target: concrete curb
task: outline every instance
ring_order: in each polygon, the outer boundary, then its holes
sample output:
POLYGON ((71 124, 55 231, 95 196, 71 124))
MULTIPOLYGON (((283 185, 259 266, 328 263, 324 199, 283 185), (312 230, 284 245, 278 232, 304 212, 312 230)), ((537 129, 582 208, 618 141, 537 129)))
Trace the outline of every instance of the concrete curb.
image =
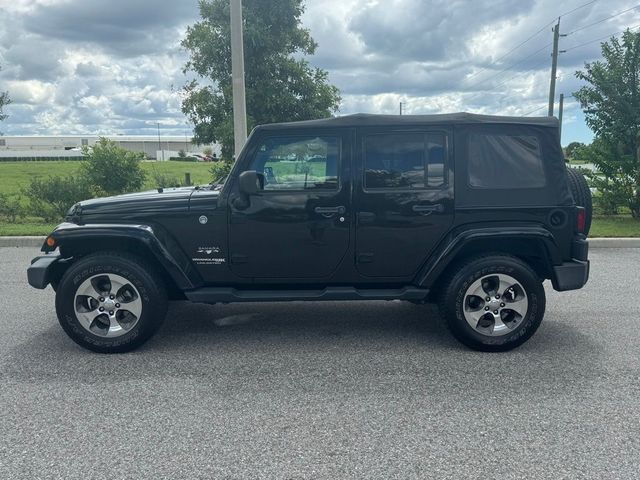
POLYGON ((640 238, 594 238, 589 240, 589 245, 591 249, 600 248, 640 248, 640 238))
POLYGON ((38 247, 38 248, 42 246, 46 237, 42 236, 0 236, 0 247, 38 247))
MULTIPOLYGON (((593 238, 589 240, 590 249, 609 248, 640 248, 640 238, 593 238)), ((0 247, 41 247, 46 237, 34 236, 0 236, 0 247)))

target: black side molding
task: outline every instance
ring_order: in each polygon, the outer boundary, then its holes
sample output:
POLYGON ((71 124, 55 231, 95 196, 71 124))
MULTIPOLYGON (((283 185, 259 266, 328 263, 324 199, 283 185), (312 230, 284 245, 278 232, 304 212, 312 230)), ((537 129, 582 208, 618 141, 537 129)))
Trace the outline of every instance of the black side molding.
POLYGON ((424 301, 430 290, 407 286, 402 288, 394 289, 360 289, 353 287, 328 287, 323 289, 309 290, 246 290, 224 287, 207 287, 185 292, 186 297, 192 302, 205 303, 231 302, 290 301, 322 301, 359 300, 401 300, 424 301))

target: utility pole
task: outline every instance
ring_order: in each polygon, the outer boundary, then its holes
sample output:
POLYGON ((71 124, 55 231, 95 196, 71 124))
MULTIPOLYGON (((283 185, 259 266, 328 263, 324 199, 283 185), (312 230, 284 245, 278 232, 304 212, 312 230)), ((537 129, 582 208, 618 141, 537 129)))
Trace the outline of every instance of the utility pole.
POLYGON ((247 130, 245 88, 244 59, 243 43, 242 20, 242 0, 230 0, 231 55, 232 59, 233 112, 234 120, 234 132, 235 154, 237 159, 247 139, 247 130))
POLYGON ((403 113, 403 102, 400 102, 399 105, 399 114, 402 115, 403 113))
MULTIPOLYGON (((164 153, 162 150, 161 143, 160 129, 160 125, 158 121, 157 123, 158 141, 158 149, 161 153, 162 152, 162 160, 164 160, 164 153)), ((155 159, 158 160, 158 158, 155 159)))
POLYGON ((549 97, 549 103, 548 116, 553 116, 554 112, 555 94, 557 70, 558 54, 560 53, 564 53, 564 51, 559 51, 559 38, 567 35, 560 35, 560 19, 559 17, 557 23, 553 30, 554 36, 553 41, 552 64, 551 69, 551 73, 549 97))
POLYGON ((560 141, 562 137, 562 131, 563 115, 564 99, 564 95, 562 92, 559 97, 559 112, 558 116, 559 122, 559 131, 560 141))

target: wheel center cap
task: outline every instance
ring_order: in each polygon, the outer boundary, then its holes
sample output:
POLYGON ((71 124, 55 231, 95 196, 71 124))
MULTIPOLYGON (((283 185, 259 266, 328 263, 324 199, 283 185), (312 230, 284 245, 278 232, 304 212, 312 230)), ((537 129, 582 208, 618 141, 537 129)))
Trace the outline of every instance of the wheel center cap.
POLYGON ((109 298, 107 298, 103 303, 104 308, 108 310, 113 310, 115 307, 115 301, 109 298))
POLYGON ((489 305, 490 309, 494 311, 499 309, 500 307, 500 301, 497 299, 492 299, 489 303, 489 305))

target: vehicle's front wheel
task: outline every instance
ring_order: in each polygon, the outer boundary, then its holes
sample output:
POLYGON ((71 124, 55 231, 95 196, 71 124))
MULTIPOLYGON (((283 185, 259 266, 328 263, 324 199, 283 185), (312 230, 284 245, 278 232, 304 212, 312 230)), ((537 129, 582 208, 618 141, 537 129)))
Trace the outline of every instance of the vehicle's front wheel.
POLYGON ((545 292, 541 281, 533 270, 525 263, 514 257, 503 255, 492 255, 476 258, 468 261, 446 279, 440 302, 440 310, 454 336, 462 343, 474 349, 484 351, 504 351, 512 349, 522 344, 534 334, 543 319, 545 307, 545 292))
POLYGON ((167 311, 167 294, 162 280, 156 272, 143 267, 141 261, 135 257, 115 252, 92 254, 79 260, 66 271, 58 287, 56 295, 56 311, 61 326, 74 341, 85 348, 102 353, 119 353, 129 351, 138 347, 152 336, 162 323, 167 311))

